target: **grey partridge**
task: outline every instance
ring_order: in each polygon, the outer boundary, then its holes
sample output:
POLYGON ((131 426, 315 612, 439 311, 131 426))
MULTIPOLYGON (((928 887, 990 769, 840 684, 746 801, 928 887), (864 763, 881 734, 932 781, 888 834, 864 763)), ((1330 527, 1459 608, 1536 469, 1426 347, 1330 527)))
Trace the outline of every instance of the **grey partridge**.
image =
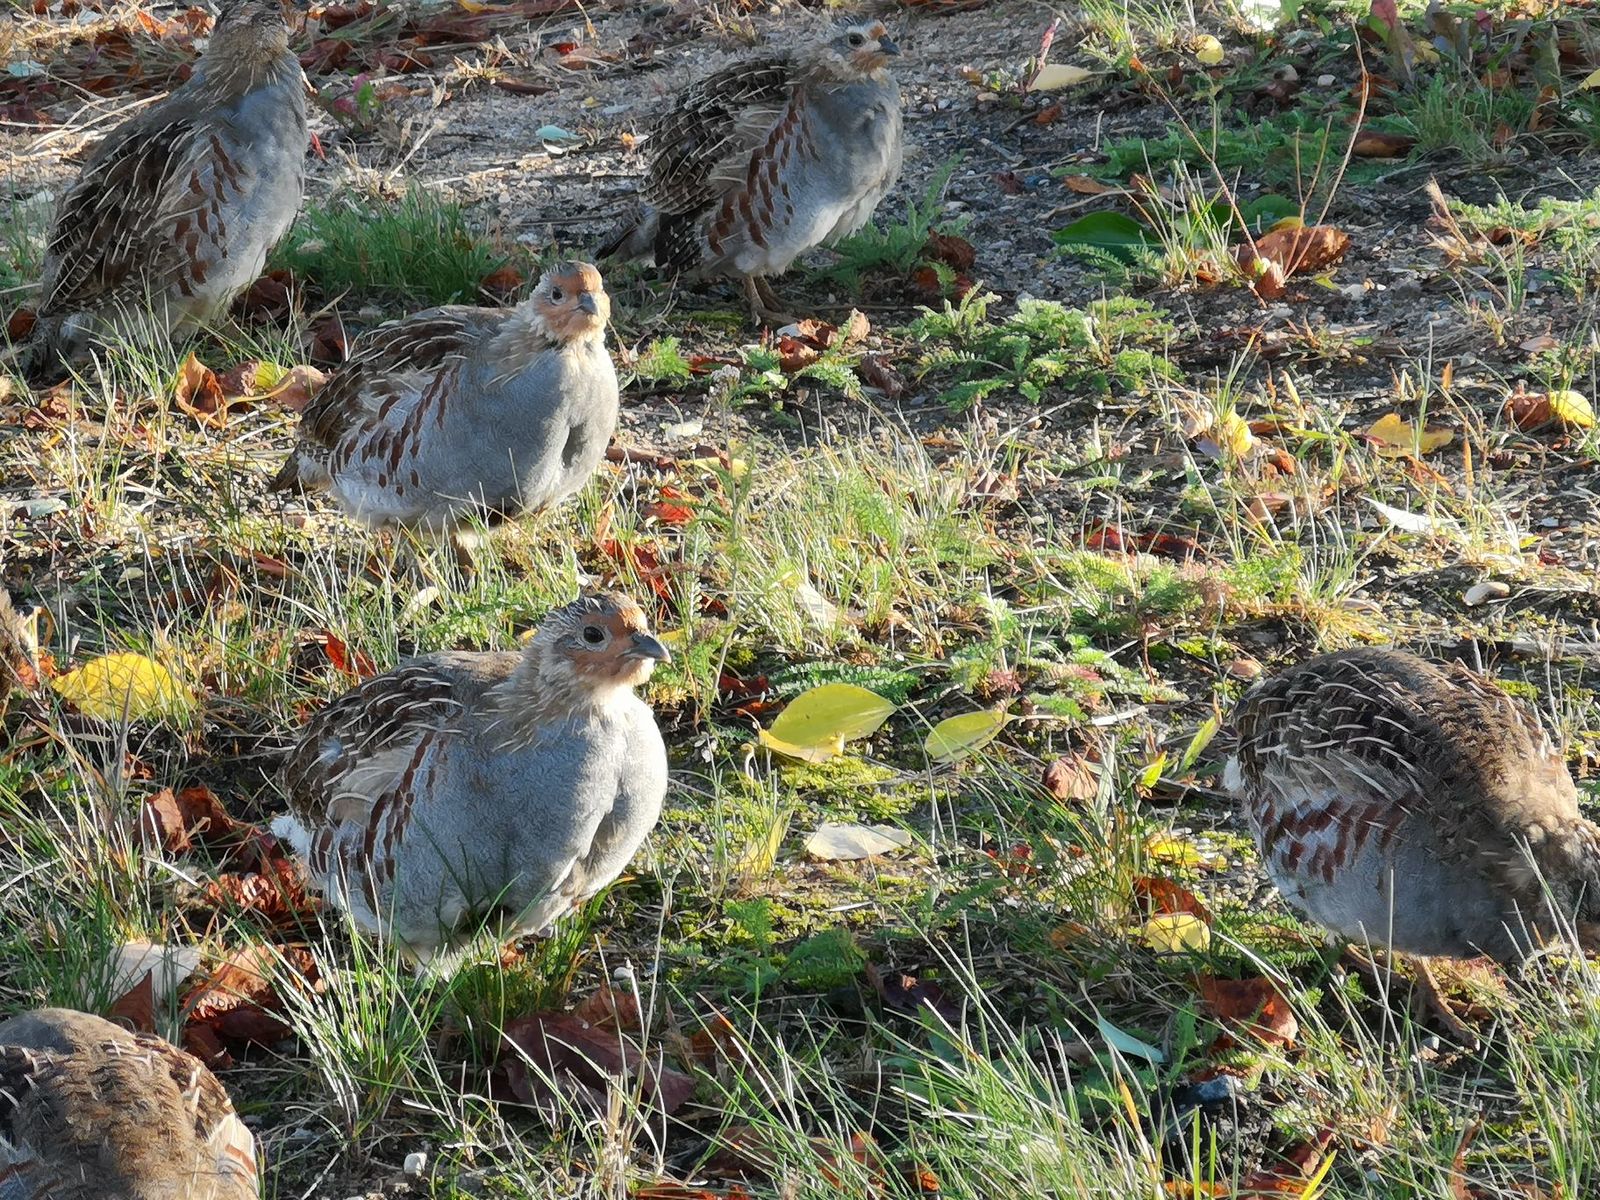
POLYGON ((566 263, 546 271, 529 298, 511 310, 447 305, 380 326, 358 346, 303 411, 296 447, 271 484, 273 490, 327 491, 350 516, 374 528, 403 527, 437 535, 454 534, 475 517, 492 523, 551 506, 582 488, 601 461, 616 425, 619 403, 618 380, 604 341, 610 303, 598 271, 587 263, 566 263))
POLYGON ((797 52, 751 59, 692 83, 655 125, 647 145, 653 153, 636 208, 609 237, 599 253, 647 260, 678 273, 742 277, 753 316, 772 324, 786 321, 765 278, 783 273, 800 254, 853 233, 864 226, 900 174, 903 150, 900 93, 886 66, 899 51, 881 21, 842 24, 797 52))
POLYGON ((1458 664, 1440 665, 1391 649, 1359 649, 1320 656, 1255 685, 1231 716, 1239 744, 1226 769, 1225 786, 1242 801, 1267 872, 1289 902, 1340 937, 1419 956, 1490 956, 1504 963, 1522 958, 1543 941, 1574 929, 1584 944, 1595 944, 1600 922, 1600 830, 1579 813, 1576 790, 1562 758, 1532 713, 1491 683, 1458 664))
POLYGON ((306 81, 288 40, 281 0, 227 0, 191 77, 171 94, 114 130, 96 146, 78 178, 62 196, 48 237, 34 336, 21 361, 25 370, 38 376, 81 357, 97 340, 109 336, 146 338, 154 334, 182 334, 218 317, 260 275, 267 253, 287 232, 301 204, 307 147, 306 81))
POLYGON ((523 652, 441 652, 409 662, 359 685, 313 718, 288 760, 283 778, 291 809, 271 826, 300 856, 314 885, 366 931, 392 938, 420 965, 467 945, 486 923, 503 938, 541 930, 603 888, 623 870, 658 819, 667 784, 666 750, 651 710, 633 691, 669 653, 649 632, 643 610, 626 596, 600 592, 549 614, 523 652))
POLYGON ((7 1200, 254 1200, 259 1195, 254 1138, 235 1113, 224 1088, 199 1060, 153 1035, 135 1034, 96 1016, 60 1009, 41 1009, 0 1022, 0 1196, 7 1200))

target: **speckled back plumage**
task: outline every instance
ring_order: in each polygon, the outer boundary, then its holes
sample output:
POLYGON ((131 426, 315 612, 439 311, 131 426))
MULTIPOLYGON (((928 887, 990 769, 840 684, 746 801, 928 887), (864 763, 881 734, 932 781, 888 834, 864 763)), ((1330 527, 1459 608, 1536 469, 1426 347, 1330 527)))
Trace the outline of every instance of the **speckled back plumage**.
POLYGON ((271 485, 276 490, 328 491, 350 515, 373 527, 401 526, 446 534, 476 516, 492 523, 554 504, 582 488, 601 461, 617 421, 619 384, 603 338, 608 303, 598 273, 588 264, 569 264, 549 271, 529 300, 510 310, 449 306, 431 309, 380 327, 358 344, 355 352, 313 399, 302 415, 296 448, 271 485), (594 311, 572 309, 581 302, 594 311))
POLYGON ((76 182, 63 194, 49 235, 35 333, 23 366, 37 374, 81 355, 96 339, 111 334, 135 337, 167 331, 181 333, 217 317, 260 273, 269 251, 287 231, 300 207, 308 143, 305 78, 288 44, 280 0, 234 0, 224 10, 192 77, 168 96, 113 131, 95 147, 76 182))
POLYGON ((1487 954, 1510 960, 1559 928, 1540 889, 1546 886, 1562 918, 1584 924, 1600 918, 1600 848, 1595 827, 1579 814, 1575 789, 1563 761, 1534 716, 1499 689, 1458 664, 1439 666, 1398 650, 1364 649, 1321 656, 1259 683, 1240 702, 1231 719, 1240 739, 1225 779, 1250 818, 1265 867, 1286 897, 1314 920, 1343 936, 1423 955, 1487 954))
POLYGON ((223 1087, 196 1058, 151 1035, 134 1034, 96 1016, 57 1009, 43 1009, 0 1022, 0 1197, 4 1200, 255 1200, 258 1194, 254 1139, 235 1113, 223 1087))
POLYGON ((282 775, 292 811, 272 824, 302 858, 314 883, 368 931, 392 934, 419 961, 463 943, 490 917, 504 935, 538 931, 610 882, 624 868, 658 818, 666 786, 666 752, 652 712, 631 690, 666 653, 646 631, 642 611, 624 596, 589 596, 550 615, 524 653, 443 652, 418 659, 360 685, 312 718, 282 775), (573 676, 571 665, 619 663, 616 677, 573 676), (596 626, 609 630, 604 646, 578 644, 596 626))
POLYGON ((897 53, 880 23, 832 30, 818 45, 792 53, 748 60, 691 84, 657 123, 649 141, 653 159, 639 193, 640 209, 624 220, 599 253, 648 258, 674 271, 762 276, 782 273, 800 253, 850 234, 864 225, 899 176, 903 152, 900 95, 893 78, 882 67, 862 72, 850 67, 848 38, 880 36, 891 53, 897 53))

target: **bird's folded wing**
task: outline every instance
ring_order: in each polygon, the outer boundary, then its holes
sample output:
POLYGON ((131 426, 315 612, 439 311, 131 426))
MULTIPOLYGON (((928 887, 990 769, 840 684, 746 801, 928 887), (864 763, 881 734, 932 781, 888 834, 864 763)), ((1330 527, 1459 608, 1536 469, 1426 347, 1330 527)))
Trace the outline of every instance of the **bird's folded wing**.
POLYGON ((797 76, 793 62, 782 56, 750 60, 694 83, 653 129, 653 163, 640 193, 645 202, 665 214, 688 214, 713 202, 737 175, 733 165, 741 163, 764 138, 789 105, 797 76))
POLYGON ((352 358, 342 366, 304 409, 298 435, 301 441, 331 449, 348 430, 366 422, 393 418, 397 423, 404 415, 398 410, 419 398, 449 362, 468 356, 485 330, 477 309, 451 307, 429 310, 381 326, 365 338, 352 358))
POLYGON ((423 659, 367 681, 324 708, 313 718, 285 765, 283 777, 292 810, 306 827, 364 819, 374 804, 394 789, 411 763, 420 742, 450 726, 466 707, 461 676, 437 660, 423 659))
POLYGON ((40 311, 71 311, 140 282, 152 285, 172 277, 181 268, 184 249, 174 237, 173 223, 188 209, 197 212, 212 199, 204 136, 193 120, 178 116, 154 125, 139 124, 114 134, 95 154, 61 202, 46 253, 48 275, 40 311))

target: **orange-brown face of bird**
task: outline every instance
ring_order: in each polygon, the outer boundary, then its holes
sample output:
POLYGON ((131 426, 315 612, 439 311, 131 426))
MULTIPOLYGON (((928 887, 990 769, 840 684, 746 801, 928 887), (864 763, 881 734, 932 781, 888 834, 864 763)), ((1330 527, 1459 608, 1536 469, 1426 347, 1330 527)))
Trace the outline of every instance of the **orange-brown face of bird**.
POLYGON ((556 655, 564 660, 578 682, 595 688, 632 687, 645 683, 658 662, 670 661, 670 652, 650 633, 645 614, 635 601, 619 593, 605 593, 583 598, 563 612, 562 630, 555 643, 556 655))
POLYGON ((610 303, 598 270, 589 263, 565 263, 549 269, 539 282, 533 297, 534 308, 553 337, 561 342, 594 336, 603 330, 609 318, 610 303))
POLYGON ((863 76, 872 76, 883 70, 891 59, 900 53, 898 46, 889 36, 886 26, 880 20, 845 26, 835 40, 834 47, 853 71, 863 76))

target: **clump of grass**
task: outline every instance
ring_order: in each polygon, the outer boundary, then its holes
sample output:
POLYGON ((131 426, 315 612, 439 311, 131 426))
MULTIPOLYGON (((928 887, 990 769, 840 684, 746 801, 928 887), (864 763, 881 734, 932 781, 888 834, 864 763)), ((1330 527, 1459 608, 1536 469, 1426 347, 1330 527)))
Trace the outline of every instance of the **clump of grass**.
POLYGON ((1148 303, 1121 297, 1074 310, 1053 301, 1023 299, 1014 315, 1001 322, 989 319, 989 310, 997 297, 974 290, 955 305, 945 302, 942 312, 925 309, 909 330, 919 342, 933 344, 922 360, 921 374, 941 376, 948 382, 940 398, 955 408, 967 408, 992 395, 1012 391, 1037 404, 1050 388, 1107 394, 1115 387, 1128 391, 1144 391, 1156 380, 1177 378, 1177 371, 1160 352, 1175 331, 1163 314, 1148 303))
POLYGON ((483 279, 510 261, 510 256, 471 230, 462 209, 416 188, 395 204, 364 197, 342 197, 325 206, 307 207, 272 262, 316 284, 324 293, 411 304, 478 303, 483 279))

